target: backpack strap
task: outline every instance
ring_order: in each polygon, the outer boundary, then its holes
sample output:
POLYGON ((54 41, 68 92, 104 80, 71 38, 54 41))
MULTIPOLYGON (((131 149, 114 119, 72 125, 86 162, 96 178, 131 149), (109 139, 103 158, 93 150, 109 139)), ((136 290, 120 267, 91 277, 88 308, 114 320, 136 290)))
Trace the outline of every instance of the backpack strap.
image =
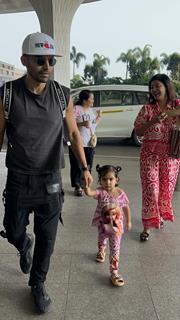
POLYGON ((4 89, 3 102, 5 117, 5 118, 8 122, 10 110, 11 106, 12 94, 12 81, 11 81, 4 83, 4 89))
POLYGON ((67 104, 65 96, 61 86, 59 83, 53 80, 52 82, 57 96, 59 103, 61 113, 63 117, 64 119, 65 117, 65 112, 67 104))
MULTIPOLYGON (((11 106, 12 94, 12 81, 10 81, 6 83, 5 82, 4 86, 3 103, 5 115, 5 119, 8 120, 9 118, 10 110, 11 106)), ((63 91, 62 88, 58 82, 54 81, 52 81, 59 103, 61 113, 64 119, 65 117, 65 113, 66 105, 67 105, 65 96, 63 91)))
MULTIPOLYGON (((52 82, 53 84, 54 89, 56 93, 59 103, 60 109, 63 119, 65 119, 65 114, 67 103, 64 93, 61 86, 58 82, 53 80, 52 82)), ((65 121, 63 121, 63 126, 64 134, 63 132, 64 137, 64 141, 69 147, 71 145, 68 132, 65 121)))

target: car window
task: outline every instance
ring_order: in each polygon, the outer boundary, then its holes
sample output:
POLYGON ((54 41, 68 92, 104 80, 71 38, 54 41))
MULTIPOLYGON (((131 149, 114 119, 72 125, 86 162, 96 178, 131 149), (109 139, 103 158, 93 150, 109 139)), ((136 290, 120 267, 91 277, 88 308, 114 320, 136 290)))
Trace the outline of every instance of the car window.
POLYGON ((93 91, 94 97, 94 107, 96 108, 100 107, 100 96, 99 91, 93 91))
POLYGON ((128 105, 132 105, 133 103, 133 96, 131 91, 127 91, 109 90, 105 90, 100 92, 100 103, 101 107, 111 106, 128 105))
POLYGON ((135 100, 138 102, 135 104, 144 104, 148 102, 148 98, 149 96, 148 92, 134 92, 135 96, 135 100))

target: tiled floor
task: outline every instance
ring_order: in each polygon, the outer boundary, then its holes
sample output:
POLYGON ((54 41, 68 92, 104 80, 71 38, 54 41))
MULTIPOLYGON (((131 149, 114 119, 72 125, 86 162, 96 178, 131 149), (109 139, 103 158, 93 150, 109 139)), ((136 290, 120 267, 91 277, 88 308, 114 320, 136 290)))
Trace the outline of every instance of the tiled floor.
MULTIPOLYGON (((132 213, 133 227, 132 231, 125 235, 122 244, 120 263, 120 270, 123 275, 126 285, 122 288, 115 288, 110 284, 108 270, 108 257, 104 264, 97 264, 94 260, 97 248, 96 237, 96 230, 90 226, 91 218, 97 202, 89 197, 75 198, 70 187, 68 158, 66 157, 67 167, 63 172, 64 187, 66 191, 64 210, 64 227, 59 225, 55 249, 52 259, 47 281, 47 288, 54 302, 54 308, 52 313, 41 316, 35 315, 29 290, 27 283, 29 278, 20 272, 16 251, 6 240, 0 239, 0 319, 14 320, 37 319, 41 318, 51 320, 180 320, 180 211, 180 192, 175 192, 173 200, 176 218, 174 223, 165 223, 165 229, 153 231, 148 242, 144 243, 139 243, 139 232, 141 228, 140 212, 141 204, 141 195, 139 177, 139 164, 137 159, 120 159, 123 170, 120 175, 121 185, 129 196, 132 213)), ((4 158, 5 154, 1 153, 0 158, 0 170, 1 192, 5 183, 6 171, 4 167, 4 158)), ((0 222, 2 227, 3 211, 3 205, 0 203, 0 222)), ((117 158, 107 159, 113 164, 117 164, 117 158)), ((106 164, 106 158, 101 157, 101 164, 106 164)), ((96 173, 93 172, 95 186, 96 184, 96 173)), ((94 165, 100 160, 97 155, 94 165)), ((32 231, 32 221, 29 229, 32 231)))

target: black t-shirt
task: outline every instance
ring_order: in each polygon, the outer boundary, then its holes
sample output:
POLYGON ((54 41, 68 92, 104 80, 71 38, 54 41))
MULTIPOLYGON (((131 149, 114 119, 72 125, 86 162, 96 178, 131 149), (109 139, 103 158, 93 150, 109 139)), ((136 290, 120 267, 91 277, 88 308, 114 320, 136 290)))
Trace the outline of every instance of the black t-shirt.
MULTIPOLYGON (((41 174, 53 172, 58 170, 64 166, 63 135, 63 120, 58 99, 51 80, 48 81, 44 90, 41 94, 34 94, 25 87, 24 77, 23 77, 12 82, 13 85, 11 105, 9 119, 6 124, 6 131, 8 139, 8 145, 6 159, 6 164, 7 168, 25 174, 41 174)), ((66 99, 67 105, 69 101, 69 89, 63 86, 62 87, 66 99)), ((1 99, 3 94, 3 86, 0 90, 1 99)))

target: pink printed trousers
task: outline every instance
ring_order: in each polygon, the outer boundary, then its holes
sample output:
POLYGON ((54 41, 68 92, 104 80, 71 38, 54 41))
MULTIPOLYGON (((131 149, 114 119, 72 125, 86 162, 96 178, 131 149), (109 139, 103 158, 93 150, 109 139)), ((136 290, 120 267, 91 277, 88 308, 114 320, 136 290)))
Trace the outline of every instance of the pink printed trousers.
POLYGON ((99 251, 105 251, 106 249, 108 238, 109 240, 109 248, 110 252, 109 256, 110 268, 110 273, 118 273, 119 261, 120 247, 122 235, 114 234, 107 234, 105 233, 102 225, 99 225, 98 228, 98 247, 99 251))
POLYGON ((140 173, 141 173, 142 193, 142 221, 144 228, 148 229, 151 228, 160 228, 161 219, 166 220, 173 221, 174 217, 172 205, 172 197, 174 190, 179 170, 180 159, 175 159, 171 158, 166 155, 162 154, 163 155, 150 154, 145 150, 141 152, 140 173))

